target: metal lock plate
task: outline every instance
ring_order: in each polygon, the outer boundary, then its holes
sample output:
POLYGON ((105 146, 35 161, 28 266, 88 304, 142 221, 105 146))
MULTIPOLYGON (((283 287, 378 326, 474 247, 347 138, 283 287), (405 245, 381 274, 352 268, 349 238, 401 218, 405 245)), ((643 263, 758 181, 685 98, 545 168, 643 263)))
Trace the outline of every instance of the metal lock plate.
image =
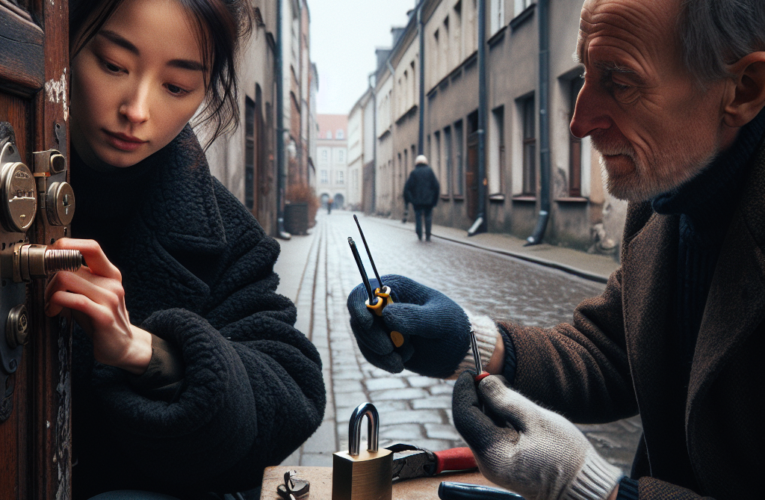
POLYGON ((47 209, 49 222, 54 225, 65 226, 71 223, 74 215, 75 207, 75 199, 74 192, 70 184, 66 182, 55 182, 50 185, 47 191, 47 209))
POLYGON ((2 205, 2 224, 5 229, 12 232, 26 232, 34 221, 37 208, 36 183, 31 170, 22 162, 17 148, 10 142, 6 142, 0 151, 0 205, 2 205))

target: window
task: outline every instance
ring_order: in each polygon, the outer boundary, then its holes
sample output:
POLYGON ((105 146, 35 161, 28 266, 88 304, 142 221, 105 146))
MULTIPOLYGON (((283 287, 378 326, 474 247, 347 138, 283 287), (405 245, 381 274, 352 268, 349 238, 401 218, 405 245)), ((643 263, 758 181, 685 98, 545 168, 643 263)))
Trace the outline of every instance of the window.
MULTIPOLYGON (((573 197, 577 197, 581 196, 581 170, 582 148, 581 139, 576 137, 569 132, 570 141, 569 158, 569 196, 573 197)), ((569 86, 569 97, 571 105, 572 115, 574 109, 577 97, 583 85, 584 80, 580 77, 576 77, 571 80, 569 86)))
POLYGON ((517 16, 532 4, 536 3, 536 0, 515 0, 515 4, 514 15, 517 16))
POLYGON ((522 174, 523 178, 522 183, 522 195, 536 196, 536 148, 535 125, 535 104, 534 97, 532 96, 521 100, 520 105, 521 117, 523 125, 522 134, 522 152, 523 158, 522 163, 523 167, 522 174))
POLYGON ((489 132, 489 139, 490 143, 488 171, 488 183, 489 195, 502 194, 504 190, 503 181, 503 173, 506 165, 505 160, 504 118, 504 107, 499 107, 492 110, 489 132))
POLYGON ((463 122, 460 120, 454 124, 454 144, 455 148, 454 165, 454 194, 461 197, 464 193, 464 143, 463 122))
POLYGON ((443 181, 446 178, 443 171, 444 166, 441 160, 441 134, 437 130, 434 134, 435 145, 431 160, 432 163, 435 167, 436 172, 441 185, 440 190, 442 195, 448 194, 447 187, 447 183, 443 181))
POLYGON ((433 86, 442 76, 441 69, 442 64, 441 61, 441 52, 439 46, 439 30, 437 29, 434 33, 434 49, 433 54, 435 54, 434 60, 433 71, 435 78, 433 82, 433 86))
MULTIPOLYGON (((589 136, 582 139, 576 137, 569 132, 569 178, 568 195, 571 197, 588 197, 590 184, 591 162, 590 140, 589 136)), ((574 111, 577 98, 583 86, 584 82, 582 76, 577 76, 567 82, 568 87, 570 108, 569 123, 574 111)))
POLYGON ((335 177, 336 179, 336 184, 344 184, 344 171, 342 170, 337 170, 336 173, 335 177))
POLYGON ((245 111, 245 164, 244 187, 245 206, 251 211, 254 207, 254 175, 255 153, 255 123, 256 109, 255 102, 246 96, 245 111))
POLYGON ((443 194, 448 195, 452 192, 451 186, 452 184, 452 173, 453 169, 452 160, 452 136, 450 127, 446 127, 444 130, 444 154, 443 156, 445 164, 445 173, 446 173, 444 185, 444 190, 443 194))
POLYGON ((323 149, 321 152, 321 161, 324 162, 328 162, 329 160, 329 154, 327 149, 323 149))
POLYGON ((459 64, 462 60, 462 55, 461 51, 462 47, 462 42, 461 38, 462 34, 462 4, 460 0, 454 5, 453 12, 453 27, 452 32, 453 36, 452 51, 453 51, 452 60, 455 66, 459 64))
POLYGON ((417 79, 415 71, 415 63, 413 60, 410 64, 412 78, 411 79, 412 107, 417 103, 419 97, 417 94, 417 79))
POLYGON ((332 139, 333 137, 331 130, 330 132, 329 130, 326 134, 326 138, 328 139, 332 139))
POLYGON ((408 150, 404 150, 403 162, 404 170, 403 168, 404 177, 408 177, 409 171, 410 171, 408 155, 408 150))
POLYGON ((504 0, 491 0, 491 4, 490 31, 490 35, 493 35, 499 31, 504 25, 504 0))
POLYGON ((403 107, 401 111, 402 114, 408 110, 410 106, 409 85, 409 74, 408 70, 405 70, 403 76, 403 81, 401 90, 402 94, 403 107))
POLYGON ((320 180, 321 184, 329 184, 329 181, 328 170, 324 169, 323 168, 320 172, 320 180))
POLYGON ((443 42, 442 47, 443 57, 442 55, 443 63, 443 70, 440 72, 442 76, 446 76, 450 72, 451 68, 450 63, 450 53, 449 48, 450 44, 449 21, 448 15, 444 20, 442 29, 443 33, 443 42))
POLYGON ((344 139, 344 133, 343 129, 338 129, 336 132, 336 138, 337 140, 341 140, 344 139))
POLYGON ((345 151, 344 149, 338 149, 337 152, 337 163, 343 165, 341 164, 345 164, 346 160, 345 151))

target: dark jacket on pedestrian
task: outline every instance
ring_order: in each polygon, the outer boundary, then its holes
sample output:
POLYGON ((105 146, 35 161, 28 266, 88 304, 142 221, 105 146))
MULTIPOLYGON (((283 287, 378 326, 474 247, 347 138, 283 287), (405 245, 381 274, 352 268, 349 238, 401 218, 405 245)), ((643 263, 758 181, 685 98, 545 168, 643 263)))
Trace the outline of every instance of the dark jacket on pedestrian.
POLYGON ((439 183, 432 169, 427 164, 420 164, 411 172, 405 184, 404 191, 404 199, 406 203, 410 203, 416 207, 422 207, 426 208, 433 207, 437 204, 440 191, 439 183))
POLYGON ((275 293, 279 279, 272 269, 280 248, 238 200, 210 175, 205 156, 189 126, 172 143, 134 167, 106 175, 77 164, 73 168, 73 184, 78 191, 78 213, 72 230, 77 237, 94 238, 102 244, 107 256, 121 270, 131 322, 152 333, 154 354, 146 374, 138 377, 94 361, 92 344, 82 331, 76 327, 73 345, 73 483, 75 500, 118 488, 164 492, 187 500, 208 491, 227 492, 248 490, 260 484, 265 466, 278 464, 310 436, 322 421, 326 404, 320 356, 309 340, 293 327, 297 309, 289 299, 275 293))
MULTIPOLYGON (((731 211, 705 295, 696 336, 689 344, 680 336, 684 325, 678 325, 677 276, 685 276, 678 269, 682 216, 656 213, 650 202, 630 204, 623 238, 622 265, 610 278, 603 295, 583 302, 575 310, 573 322, 542 330, 501 322, 506 346, 517 356, 512 385, 524 394, 580 423, 606 422, 640 414, 644 431, 632 469, 640 499, 692 499, 709 496, 718 500, 761 498, 763 494, 761 475, 765 467, 765 373, 763 361, 765 350, 765 149, 761 134, 754 154, 745 163, 742 178, 730 203, 731 211)), ((726 208, 712 204, 712 211, 726 208)))

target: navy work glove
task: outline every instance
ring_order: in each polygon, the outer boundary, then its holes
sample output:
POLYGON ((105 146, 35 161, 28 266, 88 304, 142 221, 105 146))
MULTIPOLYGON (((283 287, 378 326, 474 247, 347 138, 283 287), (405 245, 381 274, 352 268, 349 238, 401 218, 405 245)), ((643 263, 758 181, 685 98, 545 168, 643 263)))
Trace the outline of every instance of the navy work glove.
MULTIPOLYGON (((382 277, 383 283, 391 288, 393 304, 386 305, 380 318, 365 306, 369 296, 362 283, 349 294, 347 304, 351 319, 350 323, 362 354, 374 365, 389 372, 398 373, 405 368, 419 374, 433 377, 446 378, 455 373, 461 361, 465 358, 470 342, 470 322, 466 314, 460 306, 443 294, 403 276, 389 275, 382 277), (405 344, 396 350, 389 335, 389 331, 398 331, 405 336, 405 344)), ((376 280, 370 280, 373 290, 379 286, 376 280)))
POLYGON ((459 378, 453 391, 453 416, 455 426, 472 450, 482 474, 496 484, 518 493, 528 500, 567 499, 590 500, 606 500, 617 485, 622 474, 619 469, 603 460, 577 427, 562 416, 537 405, 519 393, 506 386, 504 377, 488 376, 476 386, 473 373, 466 371, 459 378))

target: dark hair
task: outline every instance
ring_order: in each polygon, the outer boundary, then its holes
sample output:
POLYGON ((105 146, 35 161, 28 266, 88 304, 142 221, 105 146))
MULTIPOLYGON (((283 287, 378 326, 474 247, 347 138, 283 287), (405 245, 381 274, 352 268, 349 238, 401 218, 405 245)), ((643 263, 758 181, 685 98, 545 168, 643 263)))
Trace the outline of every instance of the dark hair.
MULTIPOLYGON (((237 57, 242 40, 249 36, 252 28, 252 14, 249 0, 177 0, 191 15, 197 25, 200 44, 203 49, 203 62, 207 70, 206 103, 200 115, 201 119, 194 125, 210 124, 212 133, 209 137, 205 149, 218 137, 224 133, 236 130, 239 124, 239 114, 236 67, 237 57)), ((123 2, 125 0, 70 0, 70 45, 72 59, 90 41, 123 2)))

